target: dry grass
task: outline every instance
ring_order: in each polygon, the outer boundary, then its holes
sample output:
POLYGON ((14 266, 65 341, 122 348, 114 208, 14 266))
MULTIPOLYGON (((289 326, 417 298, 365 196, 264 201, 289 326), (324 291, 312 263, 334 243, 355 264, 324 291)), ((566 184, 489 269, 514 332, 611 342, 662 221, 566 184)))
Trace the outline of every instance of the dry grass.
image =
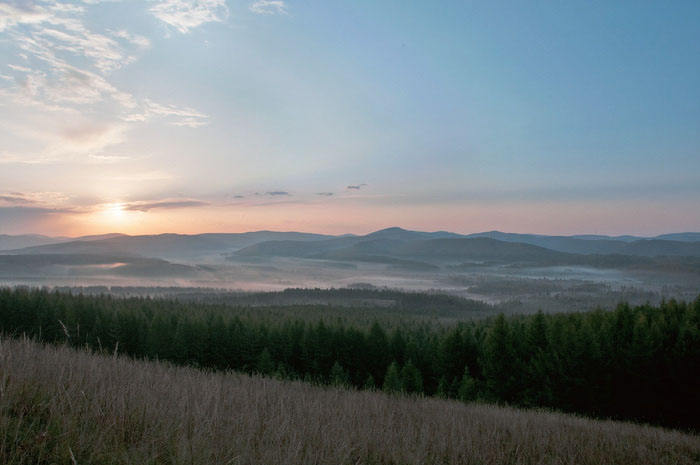
POLYGON ((151 463, 200 464, 653 464, 687 464, 700 462, 700 436, 627 423, 596 421, 554 413, 527 411, 424 398, 398 398, 372 392, 348 391, 232 374, 213 373, 156 363, 94 355, 65 348, 44 347, 31 341, 3 340, 0 345, 0 464, 64 463, 69 464, 151 463))

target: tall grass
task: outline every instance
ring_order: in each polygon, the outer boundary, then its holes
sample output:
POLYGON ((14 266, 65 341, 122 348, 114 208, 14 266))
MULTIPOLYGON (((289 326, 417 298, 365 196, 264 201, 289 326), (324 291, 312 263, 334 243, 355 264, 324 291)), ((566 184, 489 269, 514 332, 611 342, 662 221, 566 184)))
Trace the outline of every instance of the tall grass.
POLYGON ((427 398, 394 397, 379 393, 316 387, 299 382, 280 381, 237 374, 210 372, 158 363, 92 354, 63 347, 44 346, 27 340, 3 339, 0 343, 0 464, 161 464, 501 464, 688 464, 700 462, 700 437, 643 425, 587 419, 555 413, 521 410, 427 398))

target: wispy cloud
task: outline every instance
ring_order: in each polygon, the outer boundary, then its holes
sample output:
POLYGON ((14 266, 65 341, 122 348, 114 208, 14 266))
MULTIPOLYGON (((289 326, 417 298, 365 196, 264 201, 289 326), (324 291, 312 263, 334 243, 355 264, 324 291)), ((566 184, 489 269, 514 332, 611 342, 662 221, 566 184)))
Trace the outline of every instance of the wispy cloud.
POLYGON ((171 119, 171 124, 178 126, 184 126, 196 128, 207 124, 208 116, 191 108, 159 104, 147 99, 142 104, 140 112, 130 114, 123 119, 126 121, 132 122, 137 121, 148 121, 155 117, 162 117, 171 119))
POLYGON ((49 150, 54 153, 83 153, 93 155, 102 151, 105 147, 119 143, 124 140, 124 125, 104 124, 105 125, 86 123, 67 127, 61 131, 58 143, 49 150))
POLYGON ((57 192, 29 192, 25 193, 21 192, 6 192, 4 193, 0 193, 0 201, 3 202, 13 204, 43 204, 43 206, 49 205, 53 207, 61 205, 64 205, 68 198, 65 194, 57 192))
POLYGON ((146 203, 148 202, 140 202, 130 203, 123 206, 123 210, 147 212, 154 209, 172 209, 187 208, 207 206, 210 203, 193 200, 178 200, 176 201, 162 201, 146 203))
POLYGON ((229 15, 229 11, 224 0, 165 0, 158 3, 149 10, 155 17, 173 27, 179 32, 184 34, 205 23, 214 22, 220 22, 226 19, 229 15))
POLYGON ((74 213, 80 213, 80 211, 69 208, 52 208, 20 206, 4 207, 0 207, 0 219, 4 220, 43 216, 49 214, 74 213))
POLYGON ((30 204, 37 203, 33 200, 27 198, 17 193, 11 193, 8 195, 0 195, 0 201, 1 201, 13 204, 30 204))
POLYGON ((116 163, 131 159, 133 157, 124 155, 104 155, 90 154, 89 159, 96 163, 116 163))
POLYGON ((350 185, 346 186, 346 189, 351 190, 359 190, 368 185, 366 184, 362 183, 364 184, 350 185))
POLYGON ((118 31, 109 31, 112 36, 123 39, 132 44, 142 49, 146 49, 151 47, 151 41, 145 36, 136 34, 132 34, 125 30, 120 30, 118 31))
POLYGON ((334 193, 332 192, 319 192, 315 194, 318 196, 324 196, 329 197, 334 195, 334 193))
POLYGON ((282 0, 258 0, 249 6, 249 10, 257 14, 288 14, 287 4, 282 0))
POLYGON ((12 69, 19 72, 29 73, 33 71, 29 68, 12 64, 8 64, 7 66, 11 69, 12 69))
POLYGON ((285 196, 289 196, 291 195, 289 192, 285 191, 267 191, 269 192, 265 192, 265 195, 273 197, 285 196))
MULTIPOLYGON (((89 8, 99 8, 97 0, 90 0, 79 3, 67 3, 56 0, 0 3, 0 39, 14 47, 19 63, 0 63, 0 104, 11 105, 22 110, 23 121, 15 123, 20 130, 13 133, 18 137, 25 137, 30 143, 43 142, 47 144, 43 150, 33 150, 32 154, 16 154, 0 153, 0 163, 35 164, 58 163, 63 157, 98 156, 108 146, 125 141, 130 124, 162 120, 172 125, 196 128, 207 124, 208 116, 188 106, 162 103, 136 96, 116 86, 110 76, 112 72, 133 62, 143 50, 151 47, 150 38, 125 29, 100 30, 88 25, 86 18, 89 8), (101 123, 85 117, 92 112, 100 115, 101 123)), ((167 16, 169 10, 174 16, 178 11, 189 25, 200 21, 220 19, 229 13, 223 0, 191 1, 171 1, 160 1, 152 7, 152 12, 167 16)))
POLYGON ((34 7, 30 4, 25 7, 21 7, 8 3, 0 3, 0 32, 19 24, 37 24, 46 20, 51 15, 42 8, 34 7))

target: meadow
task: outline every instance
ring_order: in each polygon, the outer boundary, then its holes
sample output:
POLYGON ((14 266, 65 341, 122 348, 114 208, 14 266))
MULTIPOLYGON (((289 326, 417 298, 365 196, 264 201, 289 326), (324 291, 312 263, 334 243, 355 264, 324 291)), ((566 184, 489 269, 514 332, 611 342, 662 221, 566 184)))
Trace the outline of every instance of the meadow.
POLYGON ((272 379, 229 372, 216 372, 114 355, 98 354, 61 345, 42 345, 28 339, 0 339, 0 462, 6 464, 275 464, 556 464, 696 464, 700 459, 700 436, 639 424, 597 420, 540 410, 526 410, 418 396, 391 395, 381 392, 317 386, 304 382, 272 379))

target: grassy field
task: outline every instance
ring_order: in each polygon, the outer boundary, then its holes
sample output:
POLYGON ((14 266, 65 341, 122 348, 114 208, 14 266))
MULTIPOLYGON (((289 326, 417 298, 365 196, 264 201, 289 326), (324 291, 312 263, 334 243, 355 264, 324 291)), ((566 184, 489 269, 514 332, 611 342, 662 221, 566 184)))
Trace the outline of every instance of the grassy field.
POLYGON ((160 464, 501 464, 688 464, 700 462, 700 437, 652 427, 619 422, 597 421, 555 413, 521 410, 427 398, 395 397, 376 392, 344 390, 235 374, 215 373, 119 357, 101 356, 62 347, 44 346, 25 340, 3 339, 0 343, 0 464, 160 464))

